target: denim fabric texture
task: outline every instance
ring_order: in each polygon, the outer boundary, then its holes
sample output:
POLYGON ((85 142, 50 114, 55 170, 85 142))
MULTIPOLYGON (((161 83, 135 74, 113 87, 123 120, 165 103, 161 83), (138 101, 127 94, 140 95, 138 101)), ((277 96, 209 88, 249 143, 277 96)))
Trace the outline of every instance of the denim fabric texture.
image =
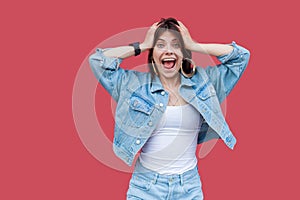
POLYGON ((127 200, 202 200, 203 198, 202 186, 197 166, 194 168, 182 174, 165 175, 159 174, 146 168, 144 168, 138 159, 135 165, 135 169, 133 173, 129 184, 129 188, 127 192, 127 200))
MULTIPOLYGON (((107 57, 102 53, 106 50, 97 48, 95 53, 89 57, 90 66, 96 78, 109 93, 117 104, 115 118, 113 149, 116 155, 130 166, 138 152, 146 142, 160 120, 168 104, 169 94, 163 87, 158 76, 152 78, 150 72, 140 72, 132 70, 125 70, 119 67, 123 59, 107 57)), ((248 63, 250 55, 248 50, 232 42, 231 44, 234 48, 232 52, 226 55, 217 57, 220 62, 217 66, 209 66, 205 68, 196 66, 196 72, 192 78, 187 78, 181 75, 181 83, 179 89, 179 93, 186 101, 197 109, 204 119, 198 138, 198 144, 216 138, 220 138, 228 147, 232 149, 236 143, 236 139, 232 133, 223 115, 220 105, 236 84, 244 71, 248 63)))

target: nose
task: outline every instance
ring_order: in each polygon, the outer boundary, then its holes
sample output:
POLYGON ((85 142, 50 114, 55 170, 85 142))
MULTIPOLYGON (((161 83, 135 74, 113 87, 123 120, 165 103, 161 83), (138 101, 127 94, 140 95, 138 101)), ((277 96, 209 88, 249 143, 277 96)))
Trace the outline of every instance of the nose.
POLYGON ((167 45, 167 47, 165 53, 166 55, 170 55, 174 54, 174 50, 171 45, 167 45))

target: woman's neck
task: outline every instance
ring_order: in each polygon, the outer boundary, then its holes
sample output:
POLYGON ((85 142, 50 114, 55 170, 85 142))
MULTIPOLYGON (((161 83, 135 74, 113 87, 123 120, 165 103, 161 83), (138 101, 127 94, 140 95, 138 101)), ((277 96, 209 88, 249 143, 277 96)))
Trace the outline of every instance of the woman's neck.
POLYGON ((180 80, 180 76, 177 76, 173 78, 168 78, 160 77, 161 82, 164 88, 168 90, 177 91, 178 88, 180 84, 181 78, 180 80))

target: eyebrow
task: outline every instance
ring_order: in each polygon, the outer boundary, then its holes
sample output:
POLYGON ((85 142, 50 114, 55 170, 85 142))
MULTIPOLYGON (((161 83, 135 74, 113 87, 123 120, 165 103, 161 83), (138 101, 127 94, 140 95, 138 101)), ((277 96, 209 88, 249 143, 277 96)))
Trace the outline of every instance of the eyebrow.
MULTIPOLYGON (((159 38, 158 37, 157 41, 160 40, 164 41, 165 43, 166 41, 166 40, 159 38)), ((171 41, 173 42, 174 41, 178 41, 178 39, 176 38, 171 41)))

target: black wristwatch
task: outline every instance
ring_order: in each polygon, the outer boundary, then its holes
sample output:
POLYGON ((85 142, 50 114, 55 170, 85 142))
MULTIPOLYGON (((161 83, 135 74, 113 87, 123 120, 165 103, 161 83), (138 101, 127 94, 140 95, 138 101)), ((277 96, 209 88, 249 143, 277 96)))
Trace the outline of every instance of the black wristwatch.
POLYGON ((129 46, 133 46, 134 47, 135 55, 136 56, 140 54, 141 53, 140 44, 139 42, 137 42, 129 44, 129 46))

